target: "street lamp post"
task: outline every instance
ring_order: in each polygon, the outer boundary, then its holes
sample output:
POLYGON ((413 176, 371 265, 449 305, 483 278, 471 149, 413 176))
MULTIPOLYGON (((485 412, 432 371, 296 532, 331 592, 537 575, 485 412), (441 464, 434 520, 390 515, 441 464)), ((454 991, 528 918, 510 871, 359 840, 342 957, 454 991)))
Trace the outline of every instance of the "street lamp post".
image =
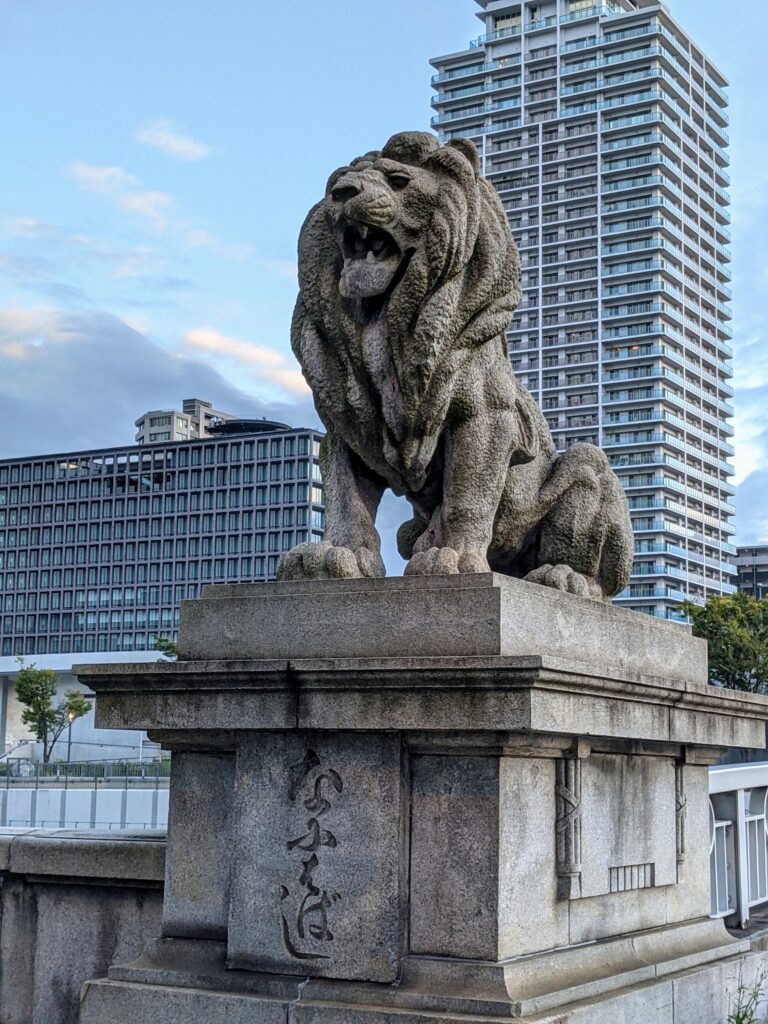
POLYGON ((67 763, 69 764, 71 761, 71 745, 72 737, 71 733, 73 720, 74 720, 75 716, 74 712, 70 711, 67 715, 68 721, 68 733, 67 756, 67 763))

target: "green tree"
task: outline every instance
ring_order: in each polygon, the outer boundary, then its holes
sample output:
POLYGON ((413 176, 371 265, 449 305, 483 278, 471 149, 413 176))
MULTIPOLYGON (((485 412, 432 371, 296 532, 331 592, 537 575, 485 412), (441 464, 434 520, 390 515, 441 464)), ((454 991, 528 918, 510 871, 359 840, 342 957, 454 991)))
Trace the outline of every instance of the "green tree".
POLYGON ((732 595, 713 597, 703 607, 688 601, 682 605, 682 610, 692 619, 694 635, 706 639, 709 646, 709 679, 713 684, 737 690, 760 694, 768 693, 768 598, 759 600, 745 593, 737 593, 732 595))
POLYGON ((154 648, 163 655, 160 660, 177 660, 178 656, 178 650, 177 643, 171 639, 155 635, 154 640, 154 648))
POLYGON ((21 657, 19 663, 20 668, 16 683, 16 693, 22 708, 22 722, 33 729, 37 740, 43 744, 43 761, 48 764, 54 745, 66 728, 75 720, 91 711, 91 702, 82 692, 73 689, 66 691, 63 699, 54 705, 57 689, 56 673, 50 669, 38 669, 34 663, 26 665, 21 657))

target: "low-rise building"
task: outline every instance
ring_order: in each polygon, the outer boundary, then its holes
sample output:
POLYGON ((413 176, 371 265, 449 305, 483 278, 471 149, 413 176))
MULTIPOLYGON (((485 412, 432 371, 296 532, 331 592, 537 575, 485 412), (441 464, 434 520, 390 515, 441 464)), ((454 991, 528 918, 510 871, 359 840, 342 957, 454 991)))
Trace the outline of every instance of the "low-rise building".
POLYGON ((736 560, 738 575, 737 579, 739 591, 747 593, 759 599, 768 597, 768 544, 754 546, 743 546, 738 548, 736 560))
POLYGON ((210 428, 224 422, 238 418, 233 414, 215 410, 210 402, 195 398, 183 399, 181 410, 171 409, 147 411, 135 421, 137 430, 135 439, 138 444, 150 444, 200 439, 211 436, 210 428))

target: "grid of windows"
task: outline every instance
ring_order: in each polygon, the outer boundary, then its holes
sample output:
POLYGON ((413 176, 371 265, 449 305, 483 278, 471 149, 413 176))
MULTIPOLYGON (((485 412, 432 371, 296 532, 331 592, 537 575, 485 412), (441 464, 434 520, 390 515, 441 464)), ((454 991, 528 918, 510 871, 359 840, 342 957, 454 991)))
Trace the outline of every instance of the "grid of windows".
POLYGON ((321 435, 311 430, 290 430, 267 436, 240 435, 222 440, 90 451, 0 462, 0 652, 2 656, 152 649, 155 636, 176 637, 180 601, 197 597, 203 584, 262 581, 274 579, 280 554, 302 541, 323 539, 324 503, 318 458, 321 435))

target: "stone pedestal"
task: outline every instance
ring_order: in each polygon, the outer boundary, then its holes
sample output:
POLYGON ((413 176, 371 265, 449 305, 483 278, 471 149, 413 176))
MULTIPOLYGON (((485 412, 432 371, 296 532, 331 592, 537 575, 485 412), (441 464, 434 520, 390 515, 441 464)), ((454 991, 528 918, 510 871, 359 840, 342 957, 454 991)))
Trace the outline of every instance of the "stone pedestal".
POLYGON ((678 626, 491 574, 482 576, 215 587, 183 607, 178 663, 82 667, 78 674, 96 693, 99 726, 147 730, 173 754, 163 933, 140 960, 86 986, 81 1024, 172 1024, 190 1019, 223 1024, 430 1024, 458 1018, 577 1024, 652 1021, 656 1024, 722 1024, 725 984, 748 945, 729 938, 721 922, 709 919, 709 830, 707 768, 728 746, 762 747, 768 700, 708 688, 705 645, 678 626))

